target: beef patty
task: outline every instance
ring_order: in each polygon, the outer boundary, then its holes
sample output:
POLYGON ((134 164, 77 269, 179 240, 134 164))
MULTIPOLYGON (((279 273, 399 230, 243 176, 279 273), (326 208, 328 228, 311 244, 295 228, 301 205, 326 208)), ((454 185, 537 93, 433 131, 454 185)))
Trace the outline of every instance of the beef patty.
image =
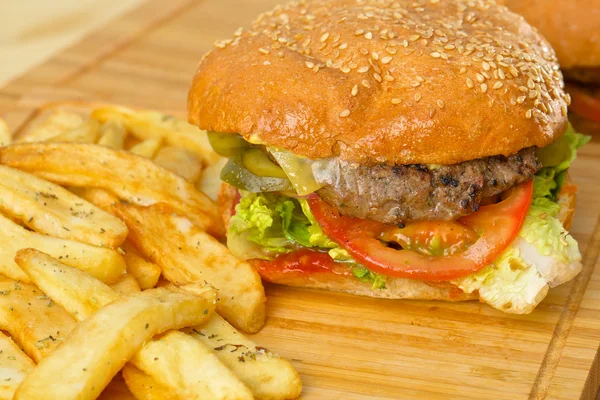
POLYGON ((534 148, 528 148, 508 157, 495 156, 473 160, 457 164, 444 166, 410 165, 386 165, 366 166, 358 165, 335 158, 314 171, 317 181, 325 186, 316 193, 325 201, 338 209, 342 214, 363 219, 371 219, 385 223, 402 225, 407 222, 425 220, 453 220, 478 210, 482 199, 496 195, 511 187, 530 179, 541 166, 536 157, 534 148))

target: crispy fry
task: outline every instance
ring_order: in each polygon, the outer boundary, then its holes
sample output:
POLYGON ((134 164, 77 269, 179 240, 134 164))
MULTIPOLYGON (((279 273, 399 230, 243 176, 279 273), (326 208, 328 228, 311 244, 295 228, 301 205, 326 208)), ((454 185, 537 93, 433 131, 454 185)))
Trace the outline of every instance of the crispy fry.
POLYGON ((35 365, 31 359, 16 345, 12 339, 0 332, 0 400, 12 400, 15 392, 25 376, 33 369, 35 365))
POLYGON ((132 394, 125 381, 122 374, 117 374, 111 381, 103 391, 97 400, 136 400, 136 397, 132 394))
POLYGON ((110 147, 116 149, 123 149, 126 136, 126 132, 125 127, 123 123, 119 121, 108 121, 102 125, 99 132, 100 138, 99 136, 98 144, 103 146, 110 147))
POLYGON ((123 256, 127 265, 127 270, 136 280, 142 290, 155 287, 161 274, 161 268, 157 265, 144 259, 130 243, 126 241, 121 247, 126 252, 123 256))
POLYGON ((110 285, 113 290, 122 295, 140 292, 141 290, 135 278, 130 274, 126 274, 120 279, 114 283, 110 285))
POLYGON ((74 240, 98 246, 105 246, 115 248, 123 242, 127 235, 127 228, 125 224, 114 216, 83 200, 66 189, 19 170, 0 165, 0 211, 20 219, 27 227, 38 232, 57 237, 74 240))
POLYGON ((181 398, 190 400, 247 399, 252 400, 253 396, 249 389, 203 345, 198 345, 199 343, 189 336, 181 332, 171 331, 158 340, 149 343, 137 353, 133 357, 130 362, 138 368, 150 375, 161 384, 174 390, 181 398), (186 354, 186 363, 181 362, 181 354, 186 354))
POLYGON ((32 400, 53 398, 67 400, 71 399, 90 400, 97 398, 103 389, 124 365, 143 344, 153 336, 164 331, 202 323, 214 312, 215 290, 208 287, 202 295, 187 295, 171 292, 165 288, 150 289, 146 291, 121 298, 103 307, 84 321, 78 324, 64 343, 41 361, 36 368, 24 380, 15 395, 15 400, 32 400))
POLYGON ((71 142, 90 143, 94 143, 98 140, 99 134, 100 123, 95 120, 87 120, 82 124, 78 126, 60 133, 52 138, 48 139, 48 141, 55 142, 71 142))
POLYGON ((69 265, 88 273, 104 282, 113 282, 117 280, 125 273, 126 265, 122 256, 114 249, 93 246, 88 244, 47 236, 30 231, 4 217, 0 214, 0 264, 0 273, 16 280, 30 282, 29 278, 14 262, 14 257, 19 249, 30 247, 35 248, 47 253, 69 265))
POLYGON ((196 188, 204 193, 210 198, 216 201, 218 197, 218 195, 222 182, 220 178, 220 172, 228 161, 228 159, 224 157, 220 157, 220 159, 215 163, 206 168, 203 172, 202 178, 196 182, 196 188))
POLYGON ((180 147, 168 146, 160 149, 154 158, 154 162, 182 177, 190 182, 196 182, 201 178, 203 169, 202 161, 195 153, 180 147))
POLYGON ((163 202, 170 205, 177 212, 188 217, 193 223, 219 237, 224 236, 224 227, 219 217, 217 208, 213 201, 195 189, 193 185, 184 179, 144 158, 135 156, 127 152, 90 144, 64 143, 32 143, 30 144, 17 144, 0 148, 0 163, 33 173, 56 183, 70 186, 99 187, 114 193, 124 200, 140 205, 145 205, 163 202))
POLYGON ((8 126, 4 120, 0 118, 0 146, 2 146, 9 145, 12 141, 12 135, 10 130, 8 126))
POLYGON ((103 189, 93 188, 71 188, 70 190, 78 196, 84 199, 100 208, 109 213, 113 213, 112 207, 119 201, 118 197, 107 191, 103 189))
POLYGON ((153 158, 160 148, 162 144, 162 138, 149 138, 138 143, 133 146, 129 149, 129 152, 142 157, 149 158, 153 158))
POLYGON ((103 122, 109 120, 121 120, 132 134, 143 140, 151 138, 162 138, 168 145, 181 146, 198 154, 202 159, 204 165, 211 165, 218 159, 218 155, 212 150, 206 132, 180 119, 154 111, 142 111, 136 112, 130 109, 123 107, 115 107, 108 106, 95 109, 91 114, 91 118, 97 119, 103 122))
POLYGON ((88 274, 74 268, 69 268, 51 256, 34 249, 24 249, 17 252, 15 262, 30 276, 32 280, 46 295, 59 304, 72 316, 79 321, 83 321, 100 307, 121 297, 115 291, 88 274), (76 281, 78 290, 66 290, 66 286, 62 283, 67 281, 76 281))
POLYGON ((30 357, 37 363, 44 356, 48 355, 57 345, 63 341, 75 325, 75 320, 60 306, 56 304, 34 285, 0 277, 0 329, 8 332, 25 352, 30 357))
POLYGON ((163 275, 172 282, 181 284, 196 281, 205 281, 219 289, 221 300, 218 305, 218 311, 238 328, 247 332, 256 332, 263 326, 265 317, 265 294, 259 276, 249 264, 233 256, 227 248, 212 237, 196 227, 187 219, 168 212, 157 206, 143 207, 119 203, 112 206, 115 212, 128 226, 130 234, 129 238, 143 256, 161 266, 163 275))
POLYGON ((57 109, 46 119, 37 126, 21 135, 15 139, 15 142, 30 142, 45 141, 54 137, 64 132, 74 128, 80 125, 84 122, 82 115, 61 109, 57 109))
POLYGON ((136 400, 185 400, 179 398, 171 389, 160 384, 151 377, 131 364, 130 363, 125 365, 122 371, 123 376, 130 390, 135 396, 136 400))
MULTIPOLYGON (((148 343, 130 359, 131 363, 142 370, 159 383, 172 389, 183 399, 252 399, 251 392, 201 343, 180 332, 172 332, 165 335, 155 342, 148 343)), ((120 296, 103 283, 77 270, 61 264, 47 255, 32 249, 20 250, 17 257, 18 264, 31 275, 33 281, 55 301, 66 309, 79 321, 83 321, 103 306, 116 300, 120 296)), ((202 296, 206 291, 205 287, 197 284, 186 285, 186 290, 173 286, 167 289, 172 292, 202 296)))

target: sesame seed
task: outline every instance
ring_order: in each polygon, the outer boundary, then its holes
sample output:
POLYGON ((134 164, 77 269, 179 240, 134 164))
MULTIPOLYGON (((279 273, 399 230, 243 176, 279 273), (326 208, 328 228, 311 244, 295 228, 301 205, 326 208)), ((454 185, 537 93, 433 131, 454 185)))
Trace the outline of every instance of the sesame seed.
POLYGON ((489 63, 485 61, 482 64, 482 66, 485 71, 489 71, 490 69, 491 68, 489 63))
POLYGON ((565 97, 566 103, 567 101, 567 106, 570 106, 571 104, 571 97, 569 93, 566 93, 565 97))
POLYGON ((440 109, 443 109, 445 105, 444 101, 440 99, 439 98, 436 102, 436 103, 440 109))
POLYGON ((411 87, 416 87, 420 86, 421 83, 418 81, 412 81, 410 84, 411 87))
POLYGON ((395 80, 395 78, 391 75, 388 74, 383 77, 383 78, 385 81, 389 81, 390 82, 395 80))
POLYGON ((313 62, 307 61, 306 60, 305 65, 310 69, 311 69, 316 65, 313 62))
POLYGON ((529 93, 529 98, 533 99, 534 98, 538 97, 539 96, 539 92, 536 90, 531 90, 529 93))
POLYGON ((371 55, 374 60, 379 60, 379 54, 377 52, 373 52, 371 55))
POLYGON ((324 42, 329 38, 330 34, 327 32, 323 34, 320 38, 320 42, 324 42))
POLYGON ((391 103, 394 104, 399 104, 401 101, 401 99, 397 98, 393 98, 392 100, 391 98, 391 103))
POLYGON ((533 89, 535 88, 535 84, 532 78, 529 78, 527 82, 527 86, 529 89, 533 89))
POLYGON ((479 73, 476 73, 476 78, 478 82, 483 83, 485 79, 483 75, 479 73))
POLYGON ((364 73, 368 71, 369 70, 369 66, 365 66, 358 68, 357 72, 360 73, 364 73))
POLYGON ((499 81, 498 81, 494 83, 493 88, 494 89, 501 89, 499 88, 503 87, 503 83, 499 81))
POLYGON ((392 61, 392 57, 390 56, 385 56, 387 57, 383 57, 381 61, 383 64, 387 64, 392 61))
POLYGON ((564 104, 562 105, 561 106, 561 113, 563 117, 566 116, 567 116, 567 108, 564 104))
POLYGON ((468 88, 473 88, 474 84, 471 78, 467 77, 466 80, 466 84, 468 88))
POLYGON ((365 87, 367 88, 371 88, 371 85, 369 81, 367 80, 362 80, 361 84, 365 87))
POLYGON ((501 69, 498 70, 498 75, 500 79, 504 80, 506 77, 504 71, 501 69))
POLYGON ((348 45, 347 43, 344 43, 340 45, 339 48, 341 50, 346 49, 348 45))
POLYGON ((339 69, 342 71, 340 72, 347 73, 351 72, 351 69, 348 67, 345 66, 339 69))
POLYGON ((382 78, 380 74, 376 73, 374 73, 373 76, 378 82, 382 82, 382 78))
POLYGON ((387 53, 394 55, 398 52, 397 51, 395 48, 391 47, 388 47, 385 49, 387 53))
POLYGON ((418 92, 414 94, 414 98, 415 102, 419 102, 422 96, 421 97, 421 93, 418 92))
POLYGON ((339 115, 339 116, 343 118, 344 117, 346 117, 350 115, 350 110, 348 109, 346 109, 342 111, 339 115))
POLYGON ((358 29, 355 31, 355 35, 358 36, 362 35, 366 32, 365 31, 364 29, 358 29))
POLYGON ((364 35, 366 39, 371 40, 373 37, 372 32, 368 32, 364 35))
POLYGON ((259 48, 259 52, 261 52, 263 54, 268 54, 270 53, 269 50, 263 48, 259 48))
POLYGON ((271 62, 267 60, 263 62, 263 66, 264 65, 266 66, 271 65, 271 62))
POLYGON ((351 93, 352 94, 350 95, 355 96, 358 94, 358 85, 356 85, 352 88, 351 93))
POLYGON ((362 48, 359 50, 361 54, 365 55, 369 54, 369 50, 365 48, 362 48))
POLYGON ((526 96, 519 96, 516 101, 517 101, 518 104, 523 104, 526 99, 526 96))
POLYGON ((435 116, 436 111, 437 110, 433 107, 430 107, 429 110, 429 118, 433 118, 434 114, 435 116))
POLYGON ((440 58, 441 54, 439 52, 435 51, 435 52, 430 53, 430 56, 434 58, 440 58))
POLYGON ((488 88, 487 84, 483 83, 482 83, 480 87, 482 92, 482 93, 486 93, 488 88))
POLYGON ((532 117, 532 110, 530 109, 528 109, 525 114, 525 118, 527 119, 531 119, 532 117))

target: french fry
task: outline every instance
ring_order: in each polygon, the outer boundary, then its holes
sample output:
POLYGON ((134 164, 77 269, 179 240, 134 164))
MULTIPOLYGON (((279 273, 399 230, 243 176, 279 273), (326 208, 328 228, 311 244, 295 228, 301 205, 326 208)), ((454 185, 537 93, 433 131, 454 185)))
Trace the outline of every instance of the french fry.
POLYGON ((57 185, 16 169, 0 165, 0 211, 20 219, 26 226, 35 231, 59 238, 74 240, 98 246, 104 246, 115 248, 124 241, 128 233, 126 225, 116 217, 83 200, 69 191, 57 185))
POLYGON ((100 127, 98 143, 100 145, 116 149, 123 149, 126 136, 126 132, 125 127, 123 123, 119 121, 108 121, 100 127))
POLYGON ((169 205, 177 212, 188 217, 193 223, 219 237, 224 237, 224 228, 215 203, 194 188, 193 184, 148 160, 129 153, 92 144, 68 143, 32 143, 28 144, 16 144, 0 148, 0 163, 29 172, 59 184, 68 186, 95 187, 101 188, 116 194, 119 198, 138 205, 145 205, 163 202, 169 205))
POLYGON ((110 285, 111 289, 120 294, 123 295, 140 292, 141 290, 135 278, 130 274, 126 274, 120 279, 114 283, 110 285))
POLYGON ((0 400, 12 400, 15 392, 25 376, 33 369, 35 365, 31 359, 16 345, 12 339, 0 332, 0 400))
POLYGON ((102 122, 109 120, 121 120, 132 134, 143 140, 151 138, 162 138, 168 145, 185 147, 202 157, 203 164, 210 165, 214 163, 219 157, 212 149, 208 140, 207 133, 192 125, 183 120, 157 112, 151 111, 141 111, 137 112, 123 107, 108 106, 95 109, 91 112, 91 117, 102 122))
POLYGON ((75 268, 69 268, 51 256, 33 249, 23 249, 18 252, 15 261, 20 267, 24 271, 31 277, 33 282, 49 297, 60 305, 74 318, 79 321, 83 321, 100 307, 120 298, 119 294, 109 287, 90 275, 75 268), (66 290, 66 285, 61 284, 66 281, 77 282, 78 290, 66 290))
POLYGON ((36 248, 61 260, 66 264, 86 272, 104 282, 113 282, 119 279, 126 271, 126 265, 122 256, 115 250, 108 248, 98 247, 75 241, 51 237, 30 231, 6 218, 0 214, 0 269, 0 273, 13 279, 25 282, 30 282, 29 277, 14 263, 14 258, 18 250, 29 247, 36 248))
POLYGON ((136 155, 147 158, 153 158, 160 148, 163 142, 162 138, 149 138, 138 143, 133 146, 128 151, 136 155))
POLYGON ((129 238, 143 256, 161 266, 163 276, 173 283, 180 284, 197 281, 206 281, 219 290, 221 300, 217 306, 218 312, 239 329, 248 332, 256 332, 264 325, 265 313, 265 294, 260 278, 254 269, 247 263, 234 257, 227 248, 215 239, 198 228, 188 219, 173 214, 159 206, 141 207, 129 204, 118 203, 113 205, 116 215, 126 223, 129 229, 129 238))
POLYGON ((131 364, 129 363, 123 368, 122 373, 127 385, 137 400, 185 400, 179 398, 171 389, 160 384, 151 377, 131 364))
POLYGON ((125 253, 123 257, 126 263, 128 273, 133 276, 142 290, 155 287, 161 274, 161 268, 157 265, 144 259, 131 244, 126 241, 121 247, 125 253))
POLYGON ((62 109, 59 109, 54 111, 51 115, 37 126, 21 135, 15 139, 15 142, 30 142, 45 141, 54 137, 66 131, 74 128, 80 125, 84 122, 82 115, 74 112, 67 111, 62 109))
POLYGON ((60 306, 55 303, 34 285, 0 277, 0 329, 8 332, 30 358, 37 362, 45 356, 52 352, 57 345, 63 342, 65 338, 75 326, 75 320, 60 306))
POLYGON ((123 374, 117 374, 111 381, 103 391, 100 395, 97 400, 136 400, 136 397, 132 393, 128 387, 122 375, 123 374))
POLYGON ((48 141, 55 142, 71 142, 90 143, 94 143, 98 140, 99 134, 100 122, 91 119, 86 121, 82 124, 78 126, 60 133, 52 138, 48 139, 48 141))
POLYGON ((2 146, 9 145, 12 141, 12 135, 10 130, 8 126, 4 120, 0 118, 0 146, 2 146))
MULTIPOLYGON (((252 398, 251 392, 202 344, 179 332, 170 332, 161 337, 158 341, 148 343, 131 358, 130 362, 142 370, 159 383, 170 388, 183 399, 237 399, 252 398)), ((103 283, 77 270, 61 264, 47 255, 32 249, 20 250, 17 256, 17 262, 48 295, 80 321, 86 320, 104 305, 116 301, 119 295, 103 283)), ((206 287, 196 284, 186 285, 187 291, 174 286, 164 289, 174 293, 204 295, 206 287)))
POLYGON ((84 321, 78 324, 63 344, 39 362, 38 366, 25 378, 15 394, 14 400, 62 399, 95 400, 104 388, 124 365, 152 336, 171 329, 178 329, 204 322, 214 312, 215 290, 208 287, 202 295, 187 295, 172 292, 163 288, 152 289, 118 299, 103 307, 84 321))
POLYGON ((203 169, 202 161, 195 153, 180 147, 168 146, 160 149, 154 158, 155 163, 171 171, 192 183, 197 181, 201 178, 203 169))
POLYGON ((290 399, 298 397, 302 389, 302 383, 298 374, 288 361, 259 346, 251 340, 240 334, 237 330, 217 314, 201 326, 183 329, 182 331, 199 341, 214 353, 252 392, 256 398, 265 399, 290 399))

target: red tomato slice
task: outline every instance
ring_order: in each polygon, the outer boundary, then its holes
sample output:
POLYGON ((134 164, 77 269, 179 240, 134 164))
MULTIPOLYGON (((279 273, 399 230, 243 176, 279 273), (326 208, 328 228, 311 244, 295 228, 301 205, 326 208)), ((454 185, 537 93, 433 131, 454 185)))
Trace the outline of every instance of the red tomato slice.
MULTIPOLYGON (((377 222, 346 217, 320 199, 309 199, 312 212, 326 234, 334 241, 349 252, 356 261, 374 272, 393 277, 401 277, 421 280, 434 281, 448 280, 472 274, 494 261, 515 238, 522 225, 532 200, 533 182, 529 181, 514 188, 505 199, 498 203, 482 207, 479 211, 459 220, 460 223, 480 235, 478 239, 464 251, 450 255, 438 256, 425 255, 413 250, 390 248, 380 240, 382 232, 389 231, 390 227, 377 222)), ((468 230, 464 230, 463 235, 469 235, 468 230)))
POLYGON ((600 99, 594 97, 588 94, 574 85, 568 85, 567 89, 572 98, 571 103, 569 108, 576 114, 592 121, 600 122, 600 99))

